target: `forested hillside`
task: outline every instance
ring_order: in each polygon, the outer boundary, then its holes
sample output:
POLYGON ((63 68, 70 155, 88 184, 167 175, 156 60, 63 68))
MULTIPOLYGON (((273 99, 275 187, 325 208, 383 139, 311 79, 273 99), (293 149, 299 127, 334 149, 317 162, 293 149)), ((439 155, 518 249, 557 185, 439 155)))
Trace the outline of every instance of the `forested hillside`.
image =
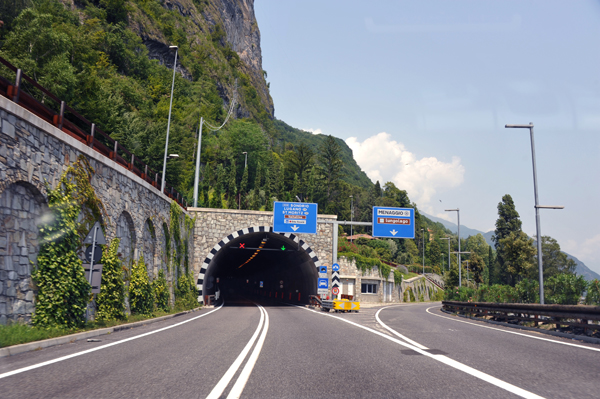
MULTIPOLYGON (((175 57, 173 46, 178 46, 168 153, 178 153, 180 158, 167 161, 167 180, 192 202, 198 127, 201 116, 206 122, 202 136, 200 196, 198 206, 220 208, 271 210, 274 200, 299 200, 318 203, 320 213, 337 214, 340 220, 371 221, 373 205, 415 207, 405 191, 391 183, 373 184, 353 159, 351 150, 342 139, 302 131, 274 118, 274 106, 268 90, 267 72, 262 70, 259 29, 254 16, 253 1, 244 0, 15 0, 0 3, 3 25, 0 29, 0 55, 109 134, 155 170, 162 170, 175 57), (224 127, 216 132, 207 126, 219 126, 227 120, 224 127), (226 119, 233 102, 231 118, 226 119)), ((438 239, 448 233, 441 224, 432 222, 416 211, 416 240, 396 240, 397 248, 389 259, 408 263, 417 262, 424 243, 432 243, 425 252, 428 263, 440 265, 443 242, 438 239), (421 228, 428 237, 422 240, 421 228)), ((24 89, 44 102, 44 94, 25 84, 24 89)), ((14 80, 14 74, 2 66, 0 75, 14 80)))

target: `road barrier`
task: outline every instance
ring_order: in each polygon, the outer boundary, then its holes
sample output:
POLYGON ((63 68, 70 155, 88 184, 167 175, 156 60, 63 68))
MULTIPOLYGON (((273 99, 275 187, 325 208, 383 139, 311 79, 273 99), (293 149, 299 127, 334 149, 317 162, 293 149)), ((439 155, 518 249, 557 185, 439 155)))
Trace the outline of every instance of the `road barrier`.
POLYGON ((547 324, 554 324, 558 330, 562 326, 581 328, 586 335, 591 330, 600 330, 600 306, 574 305, 559 305, 507 303, 470 302, 448 301, 442 301, 443 309, 450 312, 463 314, 475 317, 487 318, 490 317, 497 321, 501 321, 512 323, 532 322, 536 326, 547 324))
MULTIPOLYGON (((14 84, 5 77, 0 76, 0 94, 54 126, 70 136, 88 146, 97 152, 112 160, 122 167, 134 173, 160 191, 161 175, 153 170, 120 144, 57 97, 3 58, 0 56, 0 63, 16 74, 14 84), (39 101, 32 93, 36 90, 44 101, 39 101), (51 108, 49 99, 53 102, 55 110, 51 108)), ((166 182, 164 194, 178 203, 182 208, 187 209, 187 202, 179 192, 166 182)))

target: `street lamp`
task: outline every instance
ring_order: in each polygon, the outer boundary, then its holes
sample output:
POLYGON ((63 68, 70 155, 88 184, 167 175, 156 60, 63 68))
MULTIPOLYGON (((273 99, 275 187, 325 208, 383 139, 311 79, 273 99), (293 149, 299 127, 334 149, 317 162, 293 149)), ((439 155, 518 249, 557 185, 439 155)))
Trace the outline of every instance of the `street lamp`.
POLYGON ((247 166, 247 154, 249 153, 245 152, 243 152, 241 153, 245 155, 245 164, 244 168, 248 167, 247 166))
POLYGON ((200 119, 198 137, 198 143, 196 163, 195 177, 194 186, 194 190, 193 207, 197 207, 198 198, 199 178, 200 167, 201 147, 202 132, 203 122, 202 116, 200 119))
POLYGON ((450 237, 446 237, 444 238, 439 238, 442 240, 447 240, 448 242, 448 255, 449 263, 448 267, 450 272, 451 257, 450 259, 450 242, 451 238, 450 237))
POLYGON ((537 176, 533 128, 534 126, 532 122, 528 125, 505 125, 505 128, 524 128, 529 129, 530 133, 531 148, 532 154, 534 190, 535 202, 536 224, 537 246, 539 277, 540 300, 540 304, 544 304, 543 270, 541 232, 539 210, 540 208, 549 209, 564 209, 564 206, 540 206, 538 200, 537 176))
POLYGON ((460 249, 461 251, 460 244, 460 217, 459 208, 455 208, 457 209, 447 209, 444 211, 456 211, 457 213, 457 222, 458 230, 457 228, 458 244, 458 262, 459 268, 458 266, 459 272, 459 287, 462 287, 461 270, 461 260, 460 249))
POLYGON ((424 229, 421 229, 422 235, 422 251, 423 257, 422 255, 423 262, 422 260, 423 271, 423 275, 425 275, 424 266, 424 229))
POLYGON ((178 46, 169 46, 169 49, 175 49, 175 58, 173 70, 172 88, 171 91, 170 103, 168 121, 166 140, 165 147, 163 167, 161 187, 161 192, 164 193, 165 185, 166 164, 167 158, 168 146, 170 126, 172 106, 174 85, 175 76, 176 70, 177 54, 178 46))
MULTIPOLYGON (((353 195, 350 195, 349 197, 351 200, 351 223, 353 222, 353 195)), ((353 242, 353 224, 351 224, 351 238, 351 242, 353 242)))

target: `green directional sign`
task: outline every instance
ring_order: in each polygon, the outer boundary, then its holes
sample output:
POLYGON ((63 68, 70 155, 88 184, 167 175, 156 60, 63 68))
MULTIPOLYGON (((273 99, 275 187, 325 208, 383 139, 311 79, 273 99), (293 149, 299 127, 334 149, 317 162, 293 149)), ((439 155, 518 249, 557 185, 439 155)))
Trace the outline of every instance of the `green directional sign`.
POLYGON ((285 249, 285 246, 282 246, 281 249, 283 251, 285 251, 286 247, 285 249))

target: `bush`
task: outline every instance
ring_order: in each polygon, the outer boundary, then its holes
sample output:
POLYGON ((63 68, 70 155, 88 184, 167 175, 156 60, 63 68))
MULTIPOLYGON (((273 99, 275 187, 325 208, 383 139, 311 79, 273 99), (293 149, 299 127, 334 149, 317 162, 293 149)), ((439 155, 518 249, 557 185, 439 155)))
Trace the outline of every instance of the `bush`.
POLYGON ((458 287, 453 289, 447 289, 444 296, 445 300, 454 301, 468 302, 472 302, 475 295, 475 290, 471 288, 467 287, 458 287))
POLYGON ((177 285, 175 291, 175 310, 180 311, 193 309, 198 306, 197 292, 193 281, 193 277, 191 273, 188 274, 182 273, 177 281, 177 285))
POLYGON ((154 309, 154 297, 151 284, 150 284, 143 256, 142 255, 138 261, 134 263, 132 270, 131 278, 129 286, 129 296, 130 306, 132 314, 151 314, 154 309))
POLYGON ((529 279, 524 279, 515 285, 515 289, 519 299, 519 303, 539 303, 539 282, 535 280, 529 279))
POLYGON ((161 268, 158 273, 158 277, 154 280, 152 284, 153 290, 155 297, 156 308, 162 310, 166 312, 169 311, 169 291, 167 286, 167 282, 164 273, 164 272, 161 268))
POLYGON ((544 292, 546 298, 546 302, 550 304, 565 304, 576 305, 588 286, 583 276, 576 276, 575 274, 563 273, 551 277, 547 279, 544 292))
POLYGON ((102 256, 101 264, 103 264, 101 290, 97 298, 96 304, 97 306, 96 319, 100 321, 105 320, 122 320, 126 318, 124 301, 125 299, 125 288, 123 278, 122 264, 117 254, 120 240, 116 237, 105 250, 102 256))
POLYGON ((600 305, 600 281, 596 279, 593 280, 589 282, 587 292, 586 299, 585 303, 588 305, 600 305))

